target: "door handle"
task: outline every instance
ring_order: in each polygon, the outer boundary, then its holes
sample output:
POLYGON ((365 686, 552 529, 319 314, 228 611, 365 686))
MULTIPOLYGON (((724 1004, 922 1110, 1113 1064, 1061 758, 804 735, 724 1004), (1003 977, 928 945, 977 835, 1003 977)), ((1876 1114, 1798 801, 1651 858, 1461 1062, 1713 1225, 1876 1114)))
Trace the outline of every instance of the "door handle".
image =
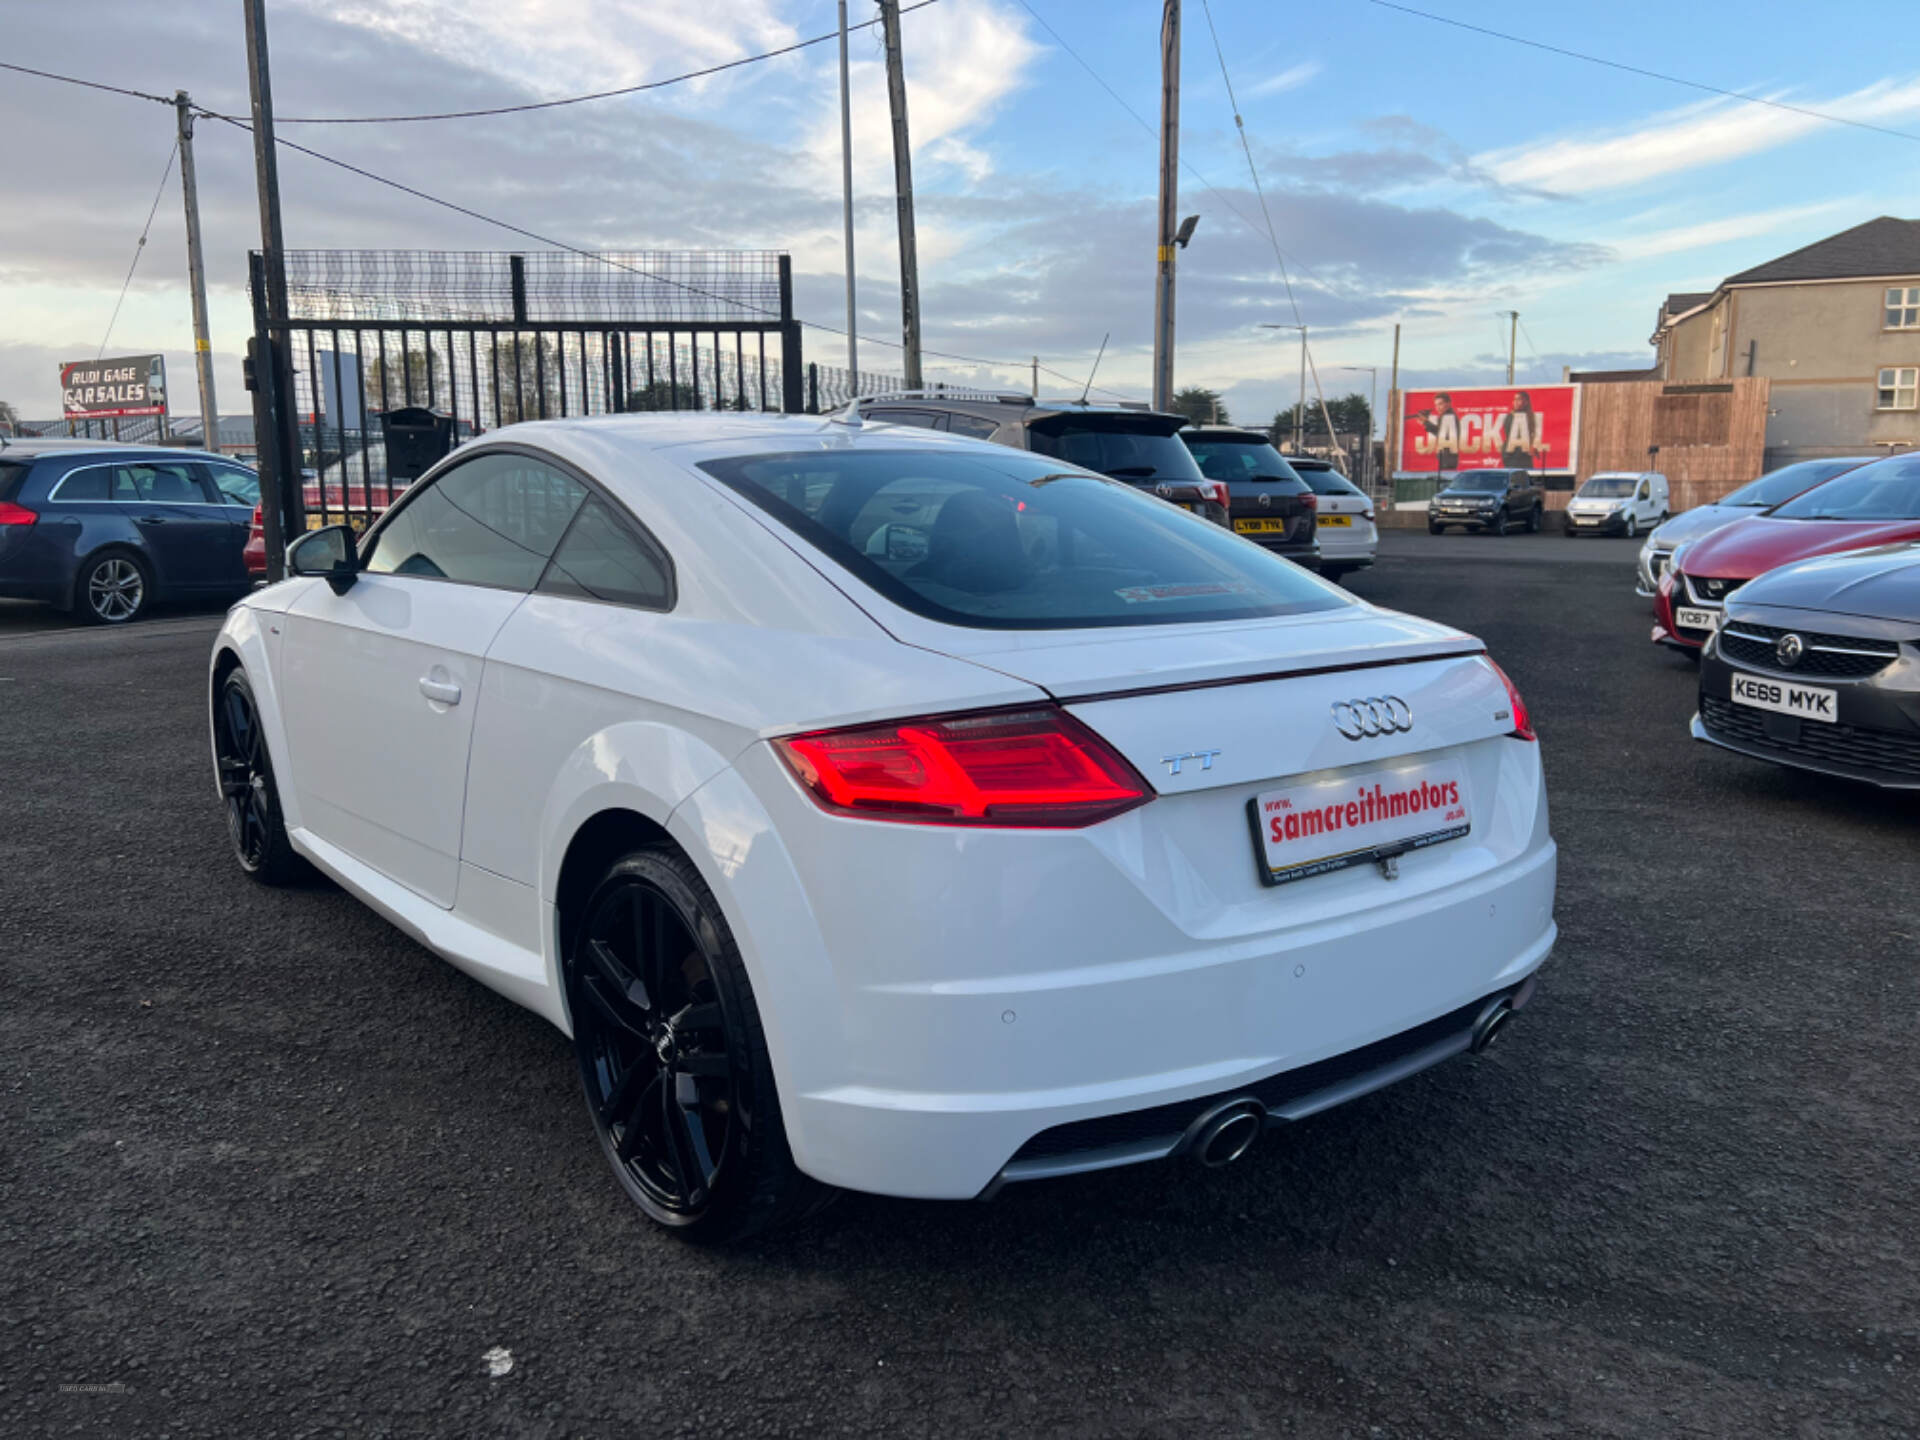
POLYGON ((166 523, 165 517, 150 515, 142 515, 135 518, 137 523, 144 525, 160 525, 166 523))
POLYGON ((441 681, 428 677, 421 677, 419 684, 420 692, 430 700, 451 706, 460 703, 462 692, 459 684, 449 681, 441 681))

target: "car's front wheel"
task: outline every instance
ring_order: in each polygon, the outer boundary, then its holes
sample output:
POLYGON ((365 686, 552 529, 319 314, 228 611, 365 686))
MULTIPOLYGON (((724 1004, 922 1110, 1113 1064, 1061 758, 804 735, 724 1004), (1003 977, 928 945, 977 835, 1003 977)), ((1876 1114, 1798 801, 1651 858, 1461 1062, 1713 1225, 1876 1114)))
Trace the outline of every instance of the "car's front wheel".
POLYGON ((1638 531, 1637 518, 1630 513, 1626 516, 1624 528, 1624 536, 1629 539, 1636 538, 1638 531))
POLYGON ((130 552, 115 550, 92 556, 84 563, 76 583, 74 611, 78 617, 91 623, 112 625, 129 623, 144 613, 150 604, 152 587, 146 565, 130 552))
POLYGON ((1488 527, 1493 535, 1504 537, 1508 532, 1508 514, 1503 506, 1497 513, 1495 518, 1488 527))
POLYGON ((1444 526, 1429 520, 1427 529, 1431 535, 1438 535, 1444 532, 1444 526))
POLYGON ((635 850, 611 866, 589 898, 566 955, 564 981, 579 1069, 595 1133, 622 1187, 651 1219, 692 1239, 729 1241, 809 1214, 834 1193, 797 1170, 786 1139, 767 1046, 749 979, 725 918, 694 866, 680 852, 664 845, 635 850))
POLYGON ((235 856, 243 871, 265 885, 281 885, 297 876, 303 865, 287 836, 257 702, 244 669, 236 666, 223 679, 215 700, 212 723, 216 770, 235 856))

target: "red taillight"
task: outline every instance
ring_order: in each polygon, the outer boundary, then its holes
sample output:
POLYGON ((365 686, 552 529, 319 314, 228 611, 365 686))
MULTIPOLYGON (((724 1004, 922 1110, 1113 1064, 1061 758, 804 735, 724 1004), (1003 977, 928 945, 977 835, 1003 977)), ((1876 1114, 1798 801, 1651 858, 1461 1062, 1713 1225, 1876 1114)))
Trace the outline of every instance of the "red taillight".
POLYGON ((259 530, 263 527, 263 508, 257 504, 253 510, 251 522, 252 529, 259 530))
POLYGON ((1231 507, 1231 495, 1228 483, 1224 481, 1214 480, 1203 482, 1203 489, 1211 487, 1211 500, 1230 511, 1231 507))
POLYGON ((1497 663, 1487 656, 1489 664, 1503 684, 1508 696, 1512 723, 1511 736, 1527 741, 1536 741, 1537 737, 1531 725, 1530 713, 1524 700, 1512 681, 1497 663))
POLYGON ((39 517, 35 511, 11 502, 0 502, 0 526, 30 526, 36 523, 39 517))
POLYGON ((1304 506, 1308 511, 1313 512, 1317 511, 1317 507, 1318 497, 1316 493, 1310 492, 1300 497, 1304 506))
POLYGON ((923 823, 1031 828, 1076 828, 1096 823, 1147 802, 1154 794, 1131 765, 1089 729, 1057 708, 1036 708, 927 718, 794 736, 774 741, 778 752, 822 809, 865 818, 923 823))

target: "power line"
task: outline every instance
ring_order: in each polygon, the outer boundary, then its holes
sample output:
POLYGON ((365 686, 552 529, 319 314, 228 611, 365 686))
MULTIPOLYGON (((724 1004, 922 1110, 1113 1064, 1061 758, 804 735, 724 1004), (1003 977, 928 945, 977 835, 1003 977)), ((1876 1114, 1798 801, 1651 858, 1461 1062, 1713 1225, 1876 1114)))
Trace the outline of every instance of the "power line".
MULTIPOLYGON (((509 222, 432 194, 283 137, 276 136, 277 143, 291 150, 407 195, 411 197, 551 247, 705 298, 713 300, 772 318, 778 318, 777 313, 734 298, 707 291, 698 286, 655 274, 619 261, 601 253, 588 250, 509 222)), ((0 69, 150 101, 173 107, 173 98, 0 61, 0 69)), ((1025 367, 1025 362, 1008 361, 923 349, 924 354, 957 363, 1015 370, 1025 367)), ((252 125, 243 119, 195 105, 195 111, 206 118, 219 121, 250 134, 252 125)), ((798 323, 808 328, 844 337, 847 332, 841 328, 800 318, 798 323)), ((896 349, 904 349, 902 342, 862 334, 860 340, 896 349)), ((1055 377, 1070 384, 1079 384, 1079 379, 1044 365, 1040 369, 1055 377)), ((938 0, 920 0, 917 4, 903 8, 901 14, 938 2, 938 0)), ((731 63, 737 65, 787 52, 777 51, 731 63)), ((544 102, 545 106, 604 97, 600 96, 581 96, 569 101, 544 102)), ((787 47, 791 50, 816 43, 821 39, 837 39, 837 30, 832 35, 804 42, 803 46, 787 47)), ((396 120, 414 118, 421 119, 456 118, 449 116, 387 117, 396 120)), ((667 80, 634 89, 656 88, 676 81, 667 80)), ((1121 393, 1100 387, 1092 387, 1101 393, 1118 397, 1121 393)), ((467 112, 472 114, 501 113, 506 112, 467 112)), ((609 95, 632 92, 603 92, 609 95)), ((158 201, 157 196, 153 213, 157 213, 158 201)), ((135 260, 137 266, 139 250, 137 246, 135 260)), ((508 108, 544 108, 537 106, 508 108)), ((169 172, 173 156, 169 154, 169 172)), ((153 219, 151 213, 148 222, 149 228, 153 219)), ((145 231, 140 244, 145 244, 145 231)), ((692 76, 681 76, 676 79, 686 79, 692 76)), ((128 284, 133 272, 129 270, 128 284)), ((123 286, 122 300, 127 287, 123 286)), ((869 26, 878 22, 866 22, 869 26)), ((306 123, 330 123, 310 121, 306 123)))
POLYGON ((1910 141, 1920 141, 1920 134, 1890 128, 1782 101, 1723 88, 1686 78, 1660 72, 1499 31, 1422 10, 1390 0, 1368 0, 1374 5, 1482 35, 1569 58, 1739 101, 1789 112, 1830 123, 1848 126, 1910 141))
POLYGON ((8 62, 0 62, 0 69, 74 85, 140 99, 171 106, 173 102, 171 98, 132 89, 24 66, 8 62))
MULTIPOLYGON (((1019 0, 1020 4, 1072 59, 1149 135, 1157 140, 1158 131, 1109 83, 1072 46, 1027 0, 1019 0)), ((1261 233, 1261 227, 1236 206, 1199 170, 1183 157, 1180 162, 1182 170, 1192 177, 1223 207, 1256 233, 1261 233)), ((1303 276, 1314 279, 1312 272, 1295 257, 1294 267, 1302 270, 1303 276)))
MULTIPOLYGON (((346 125, 430 122, 477 118, 547 110, 642 93, 713 75, 766 60, 791 54, 838 38, 838 29, 773 50, 740 58, 695 71, 630 86, 543 101, 451 112, 373 116, 275 116, 276 124, 323 124, 346 125)), ((902 16, 934 4, 939 0, 922 0, 901 8, 902 16)), ((873 28, 881 23, 878 18, 847 27, 850 31, 873 28)))
POLYGON ((1211 12, 1209 0, 1202 0, 1203 10, 1214 46, 1237 130, 1266 226, 1268 237, 1273 248, 1296 324, 1303 323, 1274 227, 1235 95, 1211 12))
POLYGON ((177 137, 169 151, 163 174, 147 219, 137 242, 133 258, 96 357, 100 359, 103 355, 137 266, 145 247, 153 221, 166 188, 179 147, 177 137))

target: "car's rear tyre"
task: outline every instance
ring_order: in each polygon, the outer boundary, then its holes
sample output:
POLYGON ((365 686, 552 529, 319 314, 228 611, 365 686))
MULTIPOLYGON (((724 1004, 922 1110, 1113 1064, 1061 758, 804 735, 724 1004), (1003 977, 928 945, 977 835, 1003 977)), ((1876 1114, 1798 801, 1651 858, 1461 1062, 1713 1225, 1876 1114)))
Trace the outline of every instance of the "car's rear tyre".
POLYGON ((1544 521, 1543 514, 1543 506, 1536 504, 1530 509, 1527 524, 1528 533, 1538 533, 1542 530, 1544 521))
POLYGON ((805 1218, 836 1193, 798 1171, 787 1143, 768 1050, 751 985, 725 918, 693 864, 668 845, 632 851, 610 867, 584 906, 565 955, 564 982, 581 1078, 594 1131, 623 1189, 652 1220, 690 1239, 720 1243, 805 1218))
POLYGON ((224 679, 216 697, 212 722, 216 770, 235 856, 243 871, 264 885, 283 885, 300 874, 305 864, 293 850, 285 828, 257 703, 244 669, 237 666, 224 679))
POLYGON ((86 623, 109 625, 129 623, 144 614, 151 604, 152 580, 147 565, 130 551, 116 549, 97 553, 83 562, 76 583, 72 612, 86 623))

